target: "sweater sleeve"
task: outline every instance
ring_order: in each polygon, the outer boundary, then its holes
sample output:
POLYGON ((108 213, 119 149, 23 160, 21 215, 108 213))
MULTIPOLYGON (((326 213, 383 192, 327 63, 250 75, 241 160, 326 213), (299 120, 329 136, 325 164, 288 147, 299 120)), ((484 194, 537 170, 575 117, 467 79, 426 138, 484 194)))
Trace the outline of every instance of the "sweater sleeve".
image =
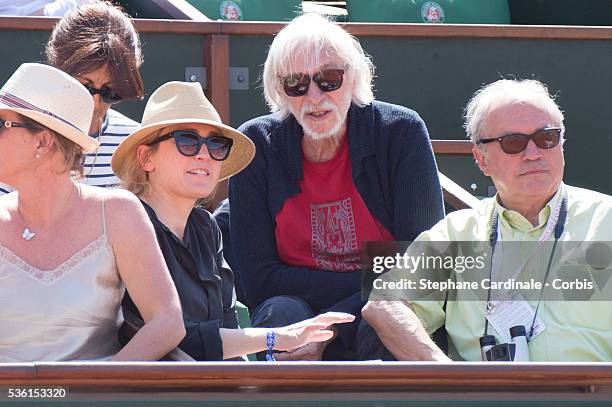
POLYGON ((412 241, 422 232, 429 229, 444 217, 444 206, 442 192, 439 180, 437 167, 427 129, 423 120, 413 111, 408 123, 404 122, 398 132, 403 134, 400 147, 396 156, 392 187, 393 198, 393 228, 396 239, 403 241, 412 241))
POLYGON ((241 276, 250 307, 254 307, 271 297, 282 295, 297 296, 301 298, 311 306, 315 312, 331 306, 341 300, 349 297, 360 290, 360 272, 345 272, 341 273, 287 265, 279 259, 275 234, 275 222, 273 211, 268 204, 268 183, 273 181, 266 165, 265 148, 261 129, 254 128, 246 129, 242 126, 242 131, 254 140, 257 150, 255 158, 247 168, 229 180, 229 197, 231 205, 230 228, 232 232, 230 237, 235 263, 241 276))

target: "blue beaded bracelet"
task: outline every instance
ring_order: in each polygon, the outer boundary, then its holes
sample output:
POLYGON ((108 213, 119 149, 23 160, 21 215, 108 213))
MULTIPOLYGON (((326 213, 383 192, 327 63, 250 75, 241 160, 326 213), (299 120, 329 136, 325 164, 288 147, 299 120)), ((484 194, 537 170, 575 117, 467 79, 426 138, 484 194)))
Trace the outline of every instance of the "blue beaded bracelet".
POLYGON ((266 339, 267 348, 266 359, 269 362, 275 362, 275 357, 274 359, 273 353, 275 342, 275 331, 271 330, 267 332, 266 339))

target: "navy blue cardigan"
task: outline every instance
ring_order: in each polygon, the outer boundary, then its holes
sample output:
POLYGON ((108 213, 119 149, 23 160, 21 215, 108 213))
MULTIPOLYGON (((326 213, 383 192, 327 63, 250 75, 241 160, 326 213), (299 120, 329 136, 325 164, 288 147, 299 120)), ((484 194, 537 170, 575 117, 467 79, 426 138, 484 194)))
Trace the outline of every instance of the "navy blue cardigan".
MULTIPOLYGON (((257 152, 253 162, 244 170, 231 178, 229 183, 231 244, 237 267, 243 281, 250 307, 254 307, 270 297, 281 295, 301 296, 316 312, 331 310, 348 312, 358 315, 360 310, 360 272, 335 272, 288 265, 279 260, 275 235, 275 217, 287 199, 299 193, 298 181, 302 179, 302 158, 301 141, 304 131, 292 115, 284 119, 277 115, 267 115, 247 122, 239 128, 255 143, 257 152)), ((398 240, 412 241, 420 232, 428 229, 444 216, 443 201, 435 160, 425 124, 415 111, 399 106, 376 101, 364 107, 351 106, 348 115, 348 139, 354 184, 372 215, 398 240)))

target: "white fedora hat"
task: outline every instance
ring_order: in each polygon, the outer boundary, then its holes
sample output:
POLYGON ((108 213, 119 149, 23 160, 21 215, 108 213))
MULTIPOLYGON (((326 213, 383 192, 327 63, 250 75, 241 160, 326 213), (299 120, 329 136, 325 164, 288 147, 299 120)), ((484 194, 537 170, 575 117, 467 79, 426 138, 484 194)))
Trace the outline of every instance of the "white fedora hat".
POLYGON ((255 147, 252 141, 242 133, 231 127, 223 124, 217 111, 206 97, 199 83, 192 83, 173 81, 161 85, 150 97, 145 108, 140 128, 123 140, 112 156, 112 168, 115 174, 121 179, 125 178, 125 164, 127 160, 136 159, 135 150, 147 137, 157 130, 170 125, 181 124, 207 124, 215 127, 224 135, 232 139, 233 144, 228 158, 222 162, 220 181, 241 171, 251 162, 255 154, 255 147))
POLYGON ((93 99, 85 87, 69 75, 51 66, 35 63, 24 63, 17 69, 0 90, 0 110, 10 110, 25 116, 58 133, 81 146, 85 152, 92 152, 99 146, 99 142, 88 135, 93 113, 93 99))

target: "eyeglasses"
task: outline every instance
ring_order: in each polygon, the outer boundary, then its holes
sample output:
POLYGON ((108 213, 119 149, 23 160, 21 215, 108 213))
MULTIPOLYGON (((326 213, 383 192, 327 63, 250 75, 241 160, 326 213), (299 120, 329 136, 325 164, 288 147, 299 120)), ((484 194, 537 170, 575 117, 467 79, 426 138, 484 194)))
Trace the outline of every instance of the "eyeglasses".
POLYGON ((561 128, 550 127, 546 127, 528 135, 518 133, 514 134, 508 134, 497 138, 483 139, 479 140, 476 144, 484 144, 499 141, 503 151, 508 154, 515 154, 520 153, 526 149, 530 140, 533 140, 536 146, 542 149, 550 149, 556 147, 560 140, 561 132, 561 128))
POLYGON ((124 99, 116 91, 110 88, 105 87, 98 89, 87 84, 82 85, 88 90, 92 97, 99 93, 104 103, 109 104, 116 104, 122 101, 124 99))
POLYGON ((197 132, 186 130, 176 130, 157 139, 148 145, 153 145, 171 138, 175 138, 176 148, 181 154, 189 157, 197 155, 200 152, 202 145, 206 145, 209 154, 212 159, 219 161, 225 160, 229 155, 233 144, 233 140, 218 133, 212 133, 205 137, 201 137, 197 132))
POLYGON ((293 74, 282 78, 281 81, 283 89, 287 96, 294 97, 304 96, 308 91, 311 80, 314 81, 322 92, 330 92, 339 89, 342 85, 343 81, 344 69, 325 69, 311 76, 307 74, 293 74))
POLYGON ((34 130, 40 130, 40 127, 24 123, 13 122, 11 121, 7 121, 0 119, 0 130, 1 130, 5 128, 13 128, 11 127, 20 128, 26 128, 34 130))

